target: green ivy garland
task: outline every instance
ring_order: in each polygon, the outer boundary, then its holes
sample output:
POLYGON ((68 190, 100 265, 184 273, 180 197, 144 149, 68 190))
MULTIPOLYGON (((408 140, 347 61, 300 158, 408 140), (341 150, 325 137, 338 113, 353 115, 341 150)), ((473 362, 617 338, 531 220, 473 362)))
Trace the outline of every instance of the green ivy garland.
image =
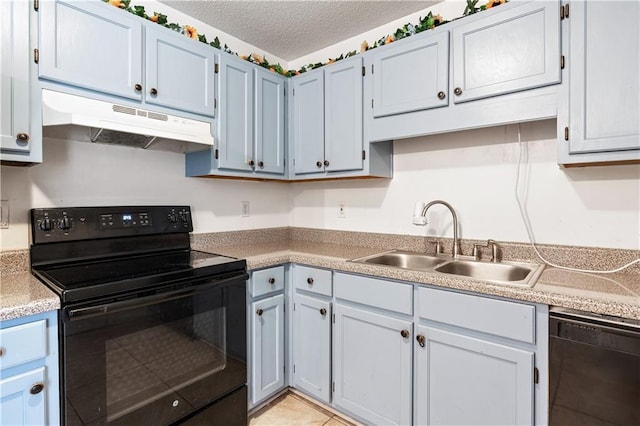
MULTIPOLYGON (((204 34, 199 34, 194 27, 177 23, 169 23, 166 15, 155 12, 151 16, 146 13, 144 6, 131 5, 131 0, 101 0, 103 1, 138 16, 180 33, 188 37, 234 55, 284 76, 291 77, 358 54, 357 50, 350 51, 324 63, 320 62, 303 66, 298 70, 286 70, 278 63, 272 64, 262 55, 253 53, 247 56, 240 56, 226 45, 222 46, 217 35, 210 43, 204 34)), ((397 29, 393 34, 380 38, 371 47, 365 40, 361 45, 360 53, 364 52, 439 26, 448 22, 439 15, 434 15, 430 12, 424 18, 420 17, 416 25, 409 23, 397 29)), ((478 0, 466 0, 467 4, 463 13, 463 17, 506 3, 509 0, 490 0, 485 4, 477 7, 478 0)))

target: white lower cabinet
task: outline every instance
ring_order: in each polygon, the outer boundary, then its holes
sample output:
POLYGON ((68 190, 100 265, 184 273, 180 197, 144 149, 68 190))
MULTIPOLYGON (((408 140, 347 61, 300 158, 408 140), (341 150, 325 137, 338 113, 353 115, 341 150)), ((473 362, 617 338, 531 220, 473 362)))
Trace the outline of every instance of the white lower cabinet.
POLYGON ((0 380, 0 424, 5 425, 42 425, 46 424, 46 409, 45 392, 34 393, 38 384, 43 384, 45 380, 45 367, 40 368, 0 380))
POLYGON ((533 425, 533 382, 534 352, 511 347, 449 331, 439 329, 435 327, 417 326, 416 363, 416 385, 415 389, 416 425, 533 425))
POLYGON ((253 349, 252 370, 252 402, 255 404, 282 388, 285 383, 284 374, 284 296, 283 294, 252 303, 253 326, 252 345, 253 349))
POLYGON ((25 425, 60 425, 59 398, 57 312, 53 311, 10 320, 0 321, 0 425, 20 426, 25 425))
POLYGON ((412 321, 395 318, 368 310, 347 306, 337 303, 335 307, 334 342, 334 403, 337 408, 353 414, 371 424, 411 424, 412 361, 412 321))
MULTIPOLYGON (((291 265, 290 280, 283 291, 291 297, 292 316, 289 322, 291 361, 289 383, 298 390, 365 424, 384 425, 542 425, 548 424, 548 309, 546 305, 518 302, 500 298, 299 265, 291 265)), ((280 361, 274 346, 282 341, 276 312, 281 312, 282 294, 253 303, 251 314, 257 317, 256 310, 262 309, 263 328, 254 327, 254 403, 286 385, 276 381, 280 361)), ((271 283, 272 273, 261 278, 271 283)))
POLYGON ((283 293, 285 276, 283 265, 271 268, 252 272, 249 284, 249 294, 254 298, 249 301, 248 315, 249 333, 249 381, 250 407, 256 406, 285 387, 286 383, 285 376, 285 297, 283 293))
POLYGON ((331 311, 331 303, 325 299, 303 295, 298 292, 294 295, 294 309, 293 316, 294 320, 293 337, 293 380, 294 386, 322 402, 330 404, 331 392, 331 311))

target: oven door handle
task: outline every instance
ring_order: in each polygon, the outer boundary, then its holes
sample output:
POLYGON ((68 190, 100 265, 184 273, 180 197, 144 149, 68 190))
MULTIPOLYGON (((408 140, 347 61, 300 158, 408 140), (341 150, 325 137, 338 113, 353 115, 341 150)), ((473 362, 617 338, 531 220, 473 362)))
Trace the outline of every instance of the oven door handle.
POLYGON ((219 280, 210 280, 206 285, 198 285, 184 289, 174 291, 151 296, 146 296, 129 300, 108 303, 95 306, 80 308, 65 309, 66 316, 71 321, 89 318, 143 307, 157 304, 185 297, 201 292, 205 291, 213 287, 224 285, 231 282, 241 280, 246 280, 249 276, 246 274, 231 277, 219 280))

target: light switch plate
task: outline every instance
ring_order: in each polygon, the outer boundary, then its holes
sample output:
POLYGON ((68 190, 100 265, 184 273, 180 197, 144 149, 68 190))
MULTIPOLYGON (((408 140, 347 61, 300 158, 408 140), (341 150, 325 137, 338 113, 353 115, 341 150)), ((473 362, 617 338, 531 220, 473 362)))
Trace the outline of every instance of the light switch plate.
POLYGON ((9 201, 7 200, 0 200, 0 229, 8 229, 9 227, 9 201))

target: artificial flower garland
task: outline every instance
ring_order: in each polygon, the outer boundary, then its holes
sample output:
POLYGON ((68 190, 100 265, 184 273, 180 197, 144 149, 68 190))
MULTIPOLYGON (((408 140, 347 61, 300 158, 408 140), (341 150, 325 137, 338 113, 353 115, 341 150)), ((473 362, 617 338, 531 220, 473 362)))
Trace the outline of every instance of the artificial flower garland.
MULTIPOLYGON (((255 53, 240 56, 226 45, 222 46, 217 36, 209 43, 205 34, 199 34, 196 28, 188 25, 183 25, 176 23, 168 23, 167 16, 154 11, 153 16, 146 13, 144 6, 131 6, 131 0, 101 0, 121 9, 180 33, 188 37, 229 53, 274 72, 289 77, 295 76, 310 70, 315 69, 358 54, 357 50, 350 51, 324 63, 320 62, 303 66, 298 70, 286 70, 279 63, 270 64, 264 56, 255 53)), ((430 11, 426 17, 421 17, 416 25, 409 23, 396 30, 393 34, 382 37, 371 46, 364 40, 360 47, 360 53, 379 47, 441 25, 448 22, 439 15, 434 15, 430 11)), ((509 0, 489 0, 486 4, 476 7, 479 0, 467 0, 467 4, 462 17, 506 3, 509 0)))

